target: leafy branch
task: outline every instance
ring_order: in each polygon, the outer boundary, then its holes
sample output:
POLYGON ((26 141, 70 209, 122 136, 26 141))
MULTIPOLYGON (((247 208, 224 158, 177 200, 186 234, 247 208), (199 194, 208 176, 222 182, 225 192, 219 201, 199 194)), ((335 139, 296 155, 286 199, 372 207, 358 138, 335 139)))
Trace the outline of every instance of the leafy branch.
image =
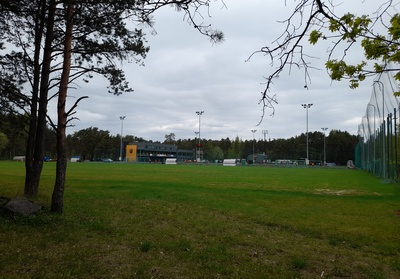
POLYGON ((271 44, 274 46, 265 46, 251 54, 248 59, 252 59, 255 55, 262 54, 269 57, 271 67, 277 65, 270 75, 265 78, 265 89, 261 94, 260 103, 263 107, 263 111, 260 124, 264 117, 266 110, 272 109, 271 117, 274 115, 277 102, 276 94, 269 94, 275 81, 288 68, 290 73, 293 67, 304 71, 304 88, 308 89, 311 78, 309 70, 314 68, 311 63, 312 55, 308 55, 304 49, 305 43, 316 44, 323 40, 330 40, 334 45, 327 50, 328 54, 325 66, 332 80, 348 79, 350 88, 356 88, 369 76, 375 75, 384 71, 396 71, 395 78, 400 81, 400 68, 387 67, 388 62, 398 64, 400 60, 399 44, 400 32, 400 15, 396 13, 392 15, 389 12, 394 5, 392 0, 387 1, 379 6, 375 14, 358 16, 348 13, 340 16, 334 13, 335 7, 333 1, 311 0, 301 0, 295 7, 290 16, 280 23, 285 24, 285 31, 271 44), (361 60, 357 65, 349 64, 345 61, 348 53, 357 43, 363 48, 366 60, 374 60, 374 66, 369 68, 367 62, 361 60), (374 28, 379 24, 387 30, 386 36, 375 33, 374 28), (343 53, 335 58, 341 46, 343 53), (390 22, 386 23, 389 17, 390 22))

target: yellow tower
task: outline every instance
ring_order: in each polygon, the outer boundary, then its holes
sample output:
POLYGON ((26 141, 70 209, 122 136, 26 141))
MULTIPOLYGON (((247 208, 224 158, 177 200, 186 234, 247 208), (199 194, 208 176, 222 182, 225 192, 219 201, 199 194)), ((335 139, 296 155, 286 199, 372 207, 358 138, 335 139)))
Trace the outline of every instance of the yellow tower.
POLYGON ((126 145, 126 161, 129 162, 136 162, 137 156, 137 145, 126 145))

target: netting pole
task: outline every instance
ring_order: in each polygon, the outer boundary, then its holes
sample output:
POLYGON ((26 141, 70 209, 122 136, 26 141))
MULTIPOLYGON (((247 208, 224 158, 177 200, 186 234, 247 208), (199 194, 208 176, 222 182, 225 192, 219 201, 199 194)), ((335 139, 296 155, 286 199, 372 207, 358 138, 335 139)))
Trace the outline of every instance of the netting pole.
POLYGON ((395 107, 394 109, 394 146, 395 166, 395 179, 397 182, 398 178, 398 161, 397 144, 397 112, 395 107))
POLYGON ((387 165, 387 177, 390 178, 391 178, 391 171, 390 167, 391 157, 391 145, 390 147, 391 139, 390 141, 391 135, 391 115, 390 112, 387 116, 387 134, 386 143, 387 165))

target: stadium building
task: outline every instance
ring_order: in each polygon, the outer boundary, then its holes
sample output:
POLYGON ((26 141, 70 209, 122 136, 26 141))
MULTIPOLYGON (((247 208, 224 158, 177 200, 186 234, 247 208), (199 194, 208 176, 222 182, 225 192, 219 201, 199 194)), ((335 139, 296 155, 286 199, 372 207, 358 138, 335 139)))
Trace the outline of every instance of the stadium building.
POLYGON ((124 152, 122 155, 124 161, 131 162, 144 162, 165 163, 166 159, 171 158, 175 158, 179 162, 184 162, 191 161, 195 159, 195 154, 194 150, 178 149, 177 145, 146 142, 136 142, 132 143, 124 143, 124 152))

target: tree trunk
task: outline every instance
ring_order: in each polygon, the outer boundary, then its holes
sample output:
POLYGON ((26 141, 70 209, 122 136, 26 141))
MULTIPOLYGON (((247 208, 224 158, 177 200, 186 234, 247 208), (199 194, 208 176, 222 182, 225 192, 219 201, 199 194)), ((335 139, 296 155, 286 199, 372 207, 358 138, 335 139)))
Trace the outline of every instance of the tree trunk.
MULTIPOLYGON (((36 14, 35 27, 35 44, 34 67, 34 72, 32 90, 32 98, 30 108, 30 118, 26 148, 25 159, 25 167, 26 171, 25 182, 24 194, 29 197, 35 196, 37 193, 37 189, 35 180, 34 161, 33 157, 35 145, 36 133, 38 101, 39 92, 40 74, 40 64, 41 42, 43 35, 46 11, 44 5, 40 5, 36 14)), ((42 3, 46 3, 43 0, 42 3)))
POLYGON ((46 18, 46 0, 37 13, 37 19, 36 23, 37 29, 35 30, 38 37, 35 43, 35 67, 30 120, 26 153, 26 161, 25 166, 26 172, 24 192, 24 196, 32 197, 37 195, 39 186, 40 178, 43 166, 43 155, 44 133, 46 125, 47 108, 48 100, 48 88, 50 72, 52 51, 52 44, 54 25, 54 21, 56 5, 54 0, 50 0, 47 19, 46 18), (40 72, 39 60, 41 48, 41 36, 44 29, 44 24, 46 24, 46 34, 45 45, 43 55, 43 65, 40 72), (40 80, 40 90, 39 87, 39 78, 40 80))
POLYGON ((66 100, 69 81, 71 57, 73 22, 74 7, 72 3, 68 2, 66 10, 66 31, 64 45, 64 53, 63 68, 61 76, 58 98, 58 104, 57 109, 58 117, 57 132, 56 130, 57 138, 57 154, 56 177, 55 184, 52 196, 51 210, 52 212, 61 213, 63 212, 63 199, 65 187, 67 163, 66 148, 66 127, 68 114, 66 111, 66 100))

